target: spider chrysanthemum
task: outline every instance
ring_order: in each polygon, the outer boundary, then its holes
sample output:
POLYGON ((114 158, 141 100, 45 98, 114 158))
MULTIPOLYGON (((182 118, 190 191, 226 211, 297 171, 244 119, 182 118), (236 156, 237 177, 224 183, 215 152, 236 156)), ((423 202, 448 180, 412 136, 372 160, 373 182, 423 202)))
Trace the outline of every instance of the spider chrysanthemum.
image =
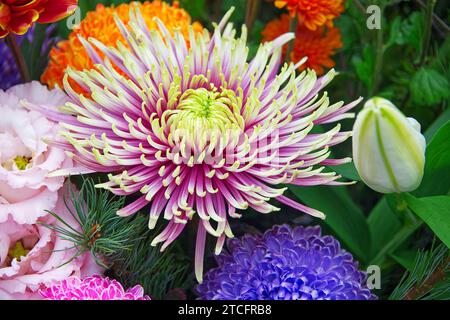
POLYGON ((190 48, 179 31, 172 36, 162 22, 157 20, 159 30, 149 30, 137 9, 131 12, 131 22, 127 28, 119 19, 115 19, 130 47, 109 48, 94 39, 82 40, 96 66, 96 70, 74 71, 68 69, 65 80, 65 89, 73 101, 64 107, 65 114, 56 115, 66 130, 62 134, 68 142, 59 144, 69 152, 77 163, 93 171, 109 173, 109 181, 98 185, 119 195, 141 194, 135 200, 117 213, 126 217, 149 205, 149 227, 153 229, 160 218, 168 221, 166 228, 153 240, 153 244, 163 243, 162 250, 175 240, 193 218, 198 217, 196 256, 196 275, 201 282, 206 233, 217 237, 216 254, 220 252, 226 238, 233 236, 228 219, 241 217, 238 211, 250 208, 262 213, 278 211, 269 201, 273 199, 315 216, 323 218, 325 214, 283 197, 284 188, 277 187, 278 183, 305 186, 325 184, 335 185, 340 176, 326 170, 325 166, 345 163, 351 159, 329 159, 329 147, 346 140, 352 133, 341 132, 339 123, 324 133, 310 133, 315 125, 331 123, 354 115, 347 113, 359 100, 346 105, 342 102, 331 104, 326 93, 319 95, 319 91, 334 77, 334 71, 318 79, 313 71, 296 75, 296 65, 284 65, 280 70, 282 45, 293 38, 293 34, 285 34, 274 41, 261 45, 254 58, 247 62, 246 27, 238 39, 231 23, 227 23, 232 11, 228 12, 211 35, 206 30, 200 34, 190 33, 190 48), (77 94, 68 82, 68 77, 89 92, 89 97, 77 94), (106 59, 100 59, 93 46, 104 53, 106 59), (116 71, 117 66, 127 77, 116 71))

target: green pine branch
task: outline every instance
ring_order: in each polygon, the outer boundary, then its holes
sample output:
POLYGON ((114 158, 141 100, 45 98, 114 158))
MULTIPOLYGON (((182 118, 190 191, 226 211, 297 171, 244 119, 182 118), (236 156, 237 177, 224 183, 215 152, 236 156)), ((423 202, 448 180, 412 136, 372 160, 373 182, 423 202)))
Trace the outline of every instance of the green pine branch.
POLYGON ((397 287, 394 290, 389 298, 391 300, 423 300, 446 299, 450 299, 450 250, 443 244, 440 245, 428 251, 418 251, 413 268, 405 273, 397 287))
POLYGON ((55 212, 49 212, 61 223, 57 225, 42 224, 58 233, 60 238, 72 242, 77 251, 73 259, 84 253, 89 252, 94 256, 98 264, 108 269, 107 273, 110 274, 128 288, 138 284, 142 285, 146 293, 153 298, 160 299, 165 298, 172 288, 184 288, 186 283, 188 262, 179 254, 175 256, 169 249, 162 253, 156 248, 151 246, 152 238, 160 231, 151 232, 148 228, 147 217, 141 214, 136 214, 130 217, 120 217, 115 213, 125 205, 125 198, 114 196, 108 191, 95 188, 95 182, 90 178, 84 178, 79 193, 70 190, 69 199, 64 199, 67 209, 80 228, 76 228, 55 212))

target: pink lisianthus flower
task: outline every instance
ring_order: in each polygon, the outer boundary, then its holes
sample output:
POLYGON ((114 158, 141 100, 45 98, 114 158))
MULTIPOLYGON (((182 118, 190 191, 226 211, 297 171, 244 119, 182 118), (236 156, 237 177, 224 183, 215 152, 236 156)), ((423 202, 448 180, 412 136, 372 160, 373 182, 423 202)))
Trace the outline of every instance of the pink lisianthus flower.
MULTIPOLYGON (((90 253, 78 255, 73 243, 67 240, 63 240, 53 229, 41 224, 19 224, 10 217, 7 221, 0 223, 0 299, 16 299, 21 300, 42 299, 38 292, 40 288, 47 286, 56 281, 60 281, 72 276, 88 276, 102 272, 100 267, 96 263, 90 253)), ((52 211, 56 213, 74 228, 79 228, 73 219, 64 203, 62 194, 66 187, 59 192, 59 198, 55 207, 52 211)), ((59 224, 52 216, 48 215, 38 221, 55 226, 59 224)))
POLYGON ((82 279, 75 277, 71 277, 39 291, 42 297, 47 300, 151 300, 149 296, 145 295, 142 286, 138 285, 125 291, 123 287, 118 281, 96 275, 82 279))
POLYGON ((38 111, 27 109, 25 105, 36 105, 49 110, 55 110, 65 104, 68 100, 67 96, 61 91, 57 89, 49 91, 46 87, 36 82, 14 86, 6 91, 0 90, 0 110, 1 114, 0 121, 0 223, 8 221, 9 217, 14 221, 20 224, 34 224, 38 218, 46 215, 45 209, 52 209, 55 205, 58 198, 57 192, 62 186, 64 182, 64 177, 48 177, 49 173, 59 169, 72 167, 72 161, 63 150, 48 145, 43 139, 55 139, 59 130, 59 126, 46 118, 38 111))

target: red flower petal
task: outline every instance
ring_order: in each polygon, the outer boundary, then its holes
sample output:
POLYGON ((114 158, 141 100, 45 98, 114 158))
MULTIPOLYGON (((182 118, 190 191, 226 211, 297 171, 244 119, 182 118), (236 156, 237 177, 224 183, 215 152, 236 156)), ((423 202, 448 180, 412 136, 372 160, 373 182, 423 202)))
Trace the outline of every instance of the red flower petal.
POLYGON ((16 34, 21 35, 25 34, 32 25, 38 18, 39 16, 39 12, 35 10, 30 10, 23 13, 13 13, 11 16, 11 20, 8 26, 9 31, 10 31, 16 34))
POLYGON ((10 10, 8 6, 4 4, 0 3, 0 28, 4 28, 5 29, 8 24, 10 20, 10 10))
POLYGON ((5 37, 7 36, 9 32, 1 27, 0 28, 0 39, 5 37))
POLYGON ((33 9, 39 5, 42 1, 40 0, 29 0, 29 1, 24 3, 23 1, 7 1, 9 5, 12 9, 12 11, 18 12, 22 12, 33 9))
POLYGON ((74 12, 76 8, 78 0, 47 0, 43 5, 43 10, 40 14, 38 21, 40 23, 50 23, 55 22, 68 16, 74 12))

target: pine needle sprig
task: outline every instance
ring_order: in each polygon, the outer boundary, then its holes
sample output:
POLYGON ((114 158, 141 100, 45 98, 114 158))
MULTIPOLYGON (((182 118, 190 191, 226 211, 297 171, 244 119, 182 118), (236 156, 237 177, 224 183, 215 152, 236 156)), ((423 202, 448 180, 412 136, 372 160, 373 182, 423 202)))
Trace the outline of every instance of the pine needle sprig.
POLYGON ((95 258, 98 264, 108 269, 110 274, 127 288, 140 284, 144 289, 145 293, 156 299, 164 298, 172 288, 184 288, 186 285, 188 261, 180 254, 173 254, 173 248, 162 253, 156 248, 150 245, 155 234, 148 229, 147 217, 138 213, 130 217, 119 217, 116 212, 125 205, 125 198, 115 196, 105 190, 97 189, 92 178, 83 178, 80 190, 77 194, 70 188, 69 195, 63 199, 69 213, 81 228, 75 228, 73 224, 64 219, 56 212, 47 211, 61 223, 57 224, 41 224, 56 232, 60 238, 72 242, 77 251, 69 262, 86 252, 90 252, 95 258))
POLYGON ((117 254, 111 257, 114 262, 112 269, 115 278, 125 286, 130 287, 138 283, 143 287, 145 292, 150 295, 153 299, 164 299, 171 289, 185 289, 187 285, 187 273, 189 262, 183 254, 175 254, 174 248, 170 248, 161 253, 158 248, 151 245, 152 238, 161 230, 149 233, 146 224, 142 224, 143 228, 140 233, 142 240, 137 243, 131 251, 123 252, 117 254))
POLYGON ((77 194, 69 187, 69 197, 64 197, 64 202, 68 211, 75 221, 81 227, 78 229, 74 228, 71 223, 66 222, 58 213, 47 211, 61 223, 58 225, 51 225, 43 223, 46 227, 56 232, 60 238, 72 242, 77 250, 77 256, 89 251, 95 258, 97 262, 104 267, 108 267, 110 261, 109 257, 119 252, 130 251, 135 244, 139 240, 136 236, 136 232, 145 221, 144 217, 137 215, 135 217, 125 218, 117 216, 117 211, 123 207, 125 201, 124 197, 119 197, 111 195, 108 191, 95 188, 95 183, 91 178, 84 179, 79 192, 77 194))
POLYGON ((418 251, 415 260, 413 268, 409 271, 405 272, 400 282, 389 297, 389 300, 423 300, 446 299, 450 299, 450 251, 443 243, 437 246, 428 251, 418 251))

